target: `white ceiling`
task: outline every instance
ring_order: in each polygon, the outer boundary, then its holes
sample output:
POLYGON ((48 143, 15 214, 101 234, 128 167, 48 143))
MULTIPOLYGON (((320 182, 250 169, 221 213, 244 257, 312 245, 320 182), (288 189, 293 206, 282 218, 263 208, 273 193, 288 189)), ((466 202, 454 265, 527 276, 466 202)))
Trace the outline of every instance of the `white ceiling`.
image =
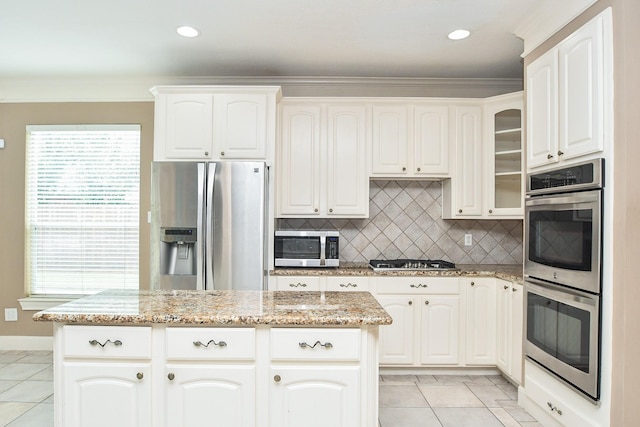
POLYGON ((421 78, 521 78, 523 43, 513 33, 541 0, 106 0, 0 0, 0 78, 78 77, 213 76, 402 77, 421 78), (174 30, 181 25, 192 25, 201 31, 201 37, 189 39, 178 36, 174 30), (463 27, 471 31, 470 38, 460 41, 447 40, 447 32, 463 27))

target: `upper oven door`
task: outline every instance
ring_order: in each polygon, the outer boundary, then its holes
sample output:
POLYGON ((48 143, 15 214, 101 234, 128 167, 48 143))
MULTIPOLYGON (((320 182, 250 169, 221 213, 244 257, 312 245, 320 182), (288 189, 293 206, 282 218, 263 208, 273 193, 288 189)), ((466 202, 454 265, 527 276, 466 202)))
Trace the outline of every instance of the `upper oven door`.
POLYGON ((594 293, 600 293, 601 271, 601 232, 602 190, 592 190, 583 192, 542 196, 528 198, 525 203, 525 275, 594 293))

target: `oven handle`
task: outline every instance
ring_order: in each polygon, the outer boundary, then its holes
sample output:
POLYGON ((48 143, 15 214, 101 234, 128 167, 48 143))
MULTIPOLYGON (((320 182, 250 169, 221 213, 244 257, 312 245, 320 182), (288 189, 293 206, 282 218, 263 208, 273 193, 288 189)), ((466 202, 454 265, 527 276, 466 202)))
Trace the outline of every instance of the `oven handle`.
POLYGON ((525 283, 525 287, 542 296, 559 301, 566 301, 568 297, 573 302, 591 307, 597 307, 599 296, 578 291, 574 289, 541 281, 526 276, 525 283))
POLYGON ((569 196, 565 195, 559 196, 551 196, 532 198, 525 199, 525 206, 543 206, 548 205, 571 204, 582 203, 597 202, 599 199, 599 193, 589 192, 587 193, 581 193, 573 194, 569 196))

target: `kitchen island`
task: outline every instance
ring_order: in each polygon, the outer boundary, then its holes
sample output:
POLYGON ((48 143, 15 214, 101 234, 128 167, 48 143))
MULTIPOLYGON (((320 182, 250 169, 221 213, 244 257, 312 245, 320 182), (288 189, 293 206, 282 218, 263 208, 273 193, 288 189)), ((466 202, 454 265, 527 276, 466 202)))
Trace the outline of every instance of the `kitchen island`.
POLYGON ((218 425, 228 427, 306 426, 367 427, 377 425, 378 385, 378 326, 391 324, 392 319, 369 292, 189 291, 119 291, 111 290, 77 300, 36 314, 33 320, 54 322, 55 426, 185 426, 218 425))

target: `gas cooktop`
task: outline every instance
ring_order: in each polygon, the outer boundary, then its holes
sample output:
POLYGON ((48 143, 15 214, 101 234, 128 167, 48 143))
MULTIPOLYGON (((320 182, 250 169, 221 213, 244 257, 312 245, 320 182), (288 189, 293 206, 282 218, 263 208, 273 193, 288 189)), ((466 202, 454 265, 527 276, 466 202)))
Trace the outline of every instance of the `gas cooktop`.
POLYGON ((407 271, 424 271, 447 270, 457 270, 454 263, 442 260, 431 260, 409 259, 398 259, 394 260, 370 260, 369 265, 374 271, 396 271, 400 270, 407 271))

